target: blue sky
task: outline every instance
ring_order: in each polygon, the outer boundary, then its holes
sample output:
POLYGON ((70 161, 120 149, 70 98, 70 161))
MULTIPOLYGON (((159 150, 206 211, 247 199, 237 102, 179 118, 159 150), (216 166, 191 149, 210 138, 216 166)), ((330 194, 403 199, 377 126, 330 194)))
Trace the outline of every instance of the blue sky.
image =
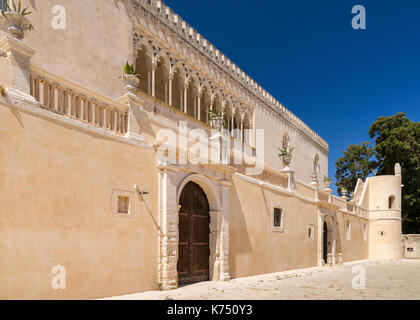
POLYGON ((349 144, 369 141, 368 131, 371 124, 380 116, 389 116, 399 112, 406 112, 411 121, 420 122, 420 0, 388 0, 318 0, 271 1, 231 0, 166 0, 165 3, 169 6, 263 87, 324 138, 330 144, 329 176, 333 177, 335 173, 335 162, 349 144), (352 15, 351 10, 354 5, 364 5, 367 12, 367 30, 353 30, 351 26, 352 15))

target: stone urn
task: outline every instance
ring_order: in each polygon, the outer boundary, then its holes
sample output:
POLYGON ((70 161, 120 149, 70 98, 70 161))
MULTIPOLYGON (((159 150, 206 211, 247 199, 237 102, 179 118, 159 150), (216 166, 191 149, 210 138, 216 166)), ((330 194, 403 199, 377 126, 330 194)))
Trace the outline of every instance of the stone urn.
POLYGON ((33 28, 29 20, 25 18, 22 14, 15 12, 11 11, 1 12, 0 19, 0 24, 6 26, 9 34, 13 37, 19 40, 23 39, 25 35, 25 31, 29 30, 33 28))
POLYGON ((140 84, 140 80, 138 76, 137 75, 127 74, 123 74, 122 78, 125 86, 126 90, 131 93, 135 93, 139 90, 140 84))
POLYGON ((288 167, 289 167, 290 163, 291 163, 292 159, 293 158, 291 154, 284 156, 282 156, 282 160, 285 166, 288 167))
POLYGON ((224 118, 222 117, 215 117, 211 119, 210 122, 211 127, 217 130, 222 130, 224 125, 224 118))
POLYGON ((330 189, 331 181, 332 180, 324 180, 324 184, 326 189, 330 189))

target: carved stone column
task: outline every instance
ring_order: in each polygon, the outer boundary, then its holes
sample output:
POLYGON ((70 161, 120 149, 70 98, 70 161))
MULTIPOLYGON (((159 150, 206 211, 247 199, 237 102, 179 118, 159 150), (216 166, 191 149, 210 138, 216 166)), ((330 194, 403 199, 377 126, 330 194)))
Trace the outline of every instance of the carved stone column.
POLYGON ((234 114, 232 114, 231 121, 231 136, 234 137, 234 118, 235 118, 234 114))
POLYGON ((159 242, 159 270, 158 274, 159 282, 164 290, 168 290, 173 289, 178 287, 177 261, 178 261, 178 244, 179 238, 178 230, 179 208, 177 204, 177 196, 176 171, 160 164, 159 169, 159 223, 160 227, 159 242))
POLYGON ((183 96, 184 94, 183 105, 183 110, 186 115, 188 111, 188 94, 189 84, 188 80, 186 80, 184 85, 184 89, 183 96))
POLYGON ((157 62, 153 62, 152 64, 151 71, 151 94, 154 98, 155 97, 156 83, 156 78, 157 62))
POLYGON ((212 281, 219 281, 221 272, 220 263, 220 254, 221 248, 220 241, 222 217, 222 212, 210 212, 210 235, 209 239, 210 251, 209 267, 210 279, 212 281))
POLYGON ((229 231, 230 209, 230 191, 231 183, 230 181, 222 180, 220 183, 222 206, 221 224, 220 233, 220 254, 219 258, 220 268, 220 281, 226 281, 230 280, 229 269, 229 252, 230 248, 229 243, 229 231))
POLYGON ((200 88, 198 93, 197 102, 197 119, 200 120, 201 120, 201 101, 202 93, 202 89, 200 88))
POLYGON ((168 105, 171 105, 172 107, 172 84, 174 77, 174 73, 172 72, 169 73, 168 82, 168 105))

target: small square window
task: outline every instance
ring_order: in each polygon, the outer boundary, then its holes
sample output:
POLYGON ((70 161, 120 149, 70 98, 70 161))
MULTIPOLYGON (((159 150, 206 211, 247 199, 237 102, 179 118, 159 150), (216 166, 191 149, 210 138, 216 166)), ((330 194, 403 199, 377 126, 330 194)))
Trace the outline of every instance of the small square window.
POLYGON ((135 193, 133 192, 118 190, 112 190, 112 212, 113 216, 123 218, 134 218, 135 214, 135 193))
POLYGON ((121 214, 129 214, 129 197, 122 196, 118 196, 118 213, 121 214))

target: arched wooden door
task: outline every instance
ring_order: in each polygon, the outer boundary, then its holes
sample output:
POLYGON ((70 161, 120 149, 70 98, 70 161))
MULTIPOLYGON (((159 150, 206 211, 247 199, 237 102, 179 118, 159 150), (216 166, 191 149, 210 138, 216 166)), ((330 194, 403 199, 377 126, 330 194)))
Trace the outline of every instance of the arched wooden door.
POLYGON ((209 257, 210 253, 209 244, 209 234, 210 230, 209 225, 210 221, 209 208, 209 204, 205 193, 196 183, 190 182, 184 187, 181 193, 179 203, 181 207, 179 215, 179 248, 178 263, 177 267, 179 284, 191 283, 209 280, 209 257))

